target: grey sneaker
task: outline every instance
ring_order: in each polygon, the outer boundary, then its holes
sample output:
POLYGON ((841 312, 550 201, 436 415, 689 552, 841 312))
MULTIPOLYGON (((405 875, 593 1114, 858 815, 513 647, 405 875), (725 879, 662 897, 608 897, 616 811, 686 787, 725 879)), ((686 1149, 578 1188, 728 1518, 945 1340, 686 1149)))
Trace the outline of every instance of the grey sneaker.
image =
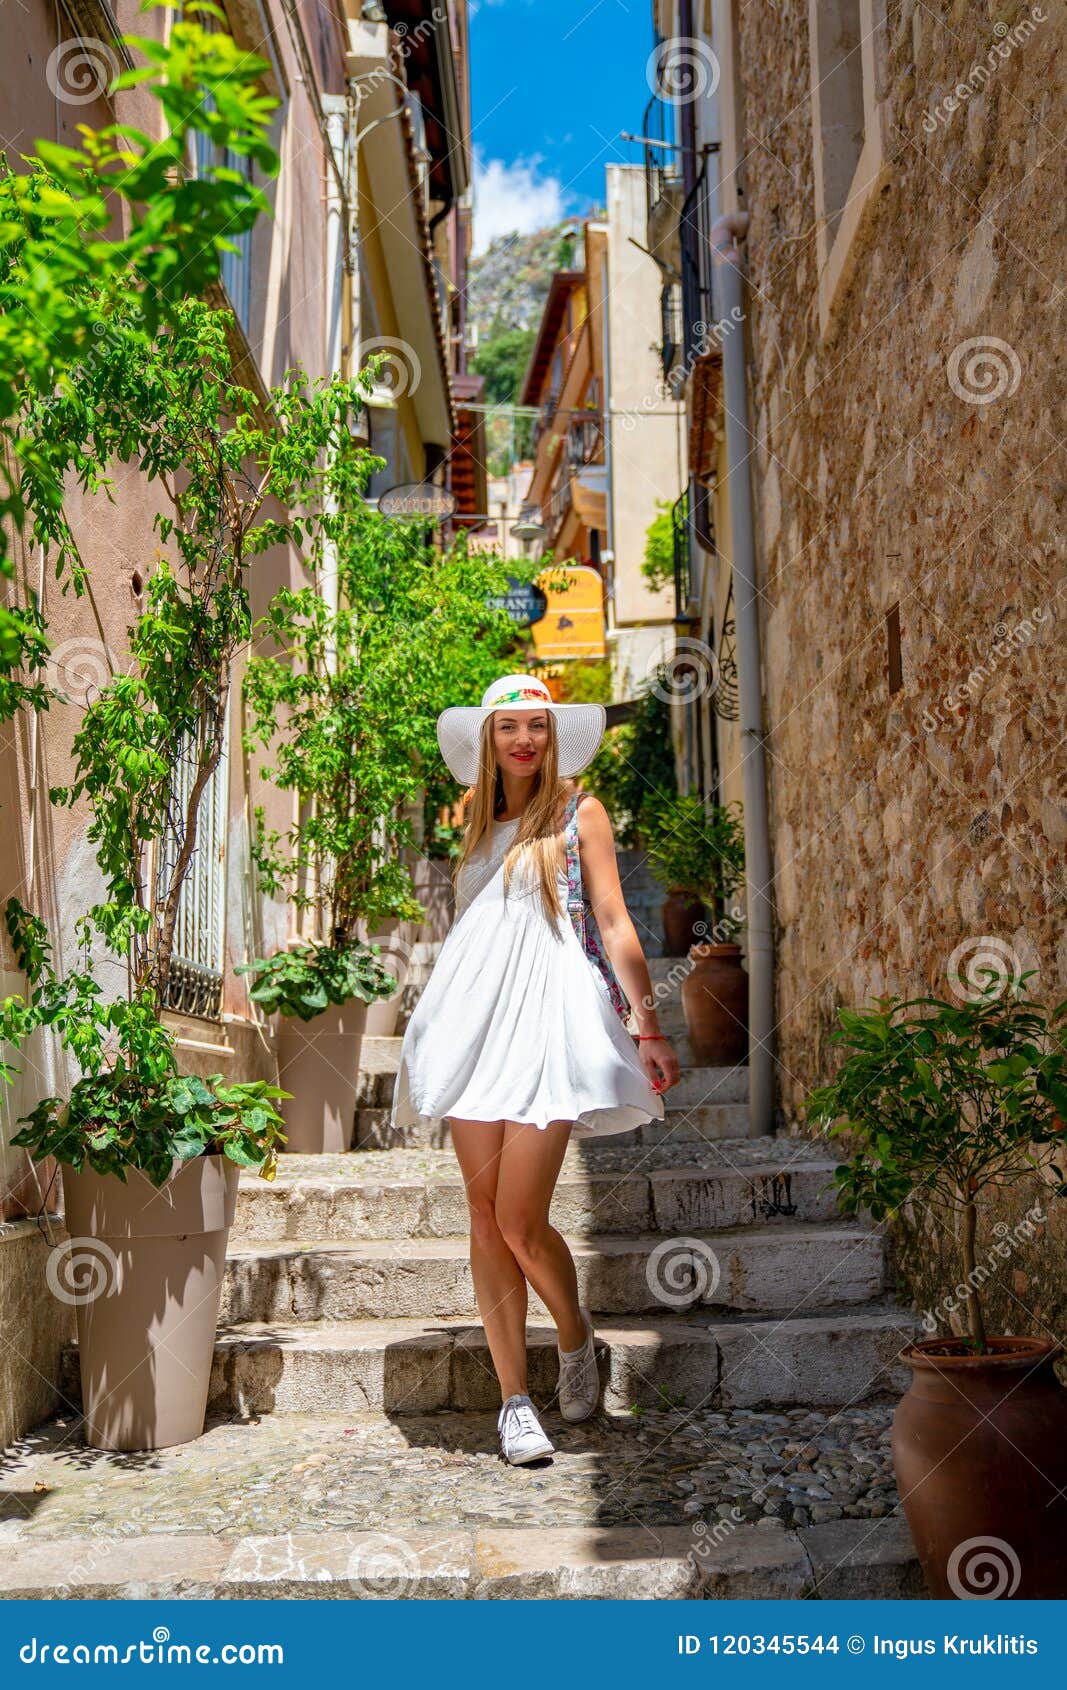
POLYGON ((498 1418, 498 1427, 502 1453, 510 1464, 521 1465, 554 1453, 554 1446, 543 1430, 529 1395, 513 1395, 503 1403, 498 1418))
POLYGON ((595 1352, 595 1343, 592 1319, 587 1307, 580 1305, 580 1311, 587 1328, 587 1340, 581 1348, 572 1352, 564 1352, 557 1346, 560 1362, 558 1391, 559 1409, 562 1417, 569 1422, 578 1422, 589 1418, 596 1409, 601 1391, 595 1352))

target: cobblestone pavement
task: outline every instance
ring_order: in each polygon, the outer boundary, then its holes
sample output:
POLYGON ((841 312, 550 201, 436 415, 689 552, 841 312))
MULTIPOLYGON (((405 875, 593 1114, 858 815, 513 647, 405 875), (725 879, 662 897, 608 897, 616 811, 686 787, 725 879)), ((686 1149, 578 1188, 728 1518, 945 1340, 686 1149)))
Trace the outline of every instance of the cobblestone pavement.
POLYGON ((35 1542, 86 1535, 181 1533, 263 1534, 340 1529, 406 1529, 437 1524, 532 1526, 682 1525, 720 1519, 759 1524, 772 1531, 842 1519, 881 1519, 897 1506, 888 1445, 892 1404, 877 1404, 843 1410, 769 1412, 651 1409, 635 1414, 599 1412, 591 1422, 571 1427, 549 1411, 543 1421, 558 1449, 554 1459, 522 1469, 508 1468, 497 1454, 496 1414, 449 1412, 394 1420, 372 1413, 345 1416, 296 1414, 244 1421, 212 1420, 199 1441, 171 1449, 127 1455, 90 1450, 83 1443, 77 1418, 57 1419, 35 1430, 0 1456, 0 1539, 35 1542))

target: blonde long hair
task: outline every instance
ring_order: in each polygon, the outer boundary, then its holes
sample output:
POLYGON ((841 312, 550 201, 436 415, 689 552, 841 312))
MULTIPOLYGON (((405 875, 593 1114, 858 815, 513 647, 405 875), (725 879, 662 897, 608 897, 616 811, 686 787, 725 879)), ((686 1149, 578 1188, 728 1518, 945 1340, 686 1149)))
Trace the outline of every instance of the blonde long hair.
MULTIPOLYGON (((554 925, 560 914, 557 873, 565 868, 566 859, 559 819, 562 804, 569 792, 558 774, 558 743, 553 713, 546 711, 549 728, 544 757, 530 796, 523 811, 517 833, 504 858, 504 883, 506 892, 516 865, 522 858, 533 866, 539 878, 542 904, 547 920, 554 925)), ((479 773, 467 808, 464 838, 452 879, 455 886, 464 864, 483 836, 490 836, 496 809, 503 801, 502 779, 493 742, 493 715, 490 711, 481 725, 479 752, 479 773)))

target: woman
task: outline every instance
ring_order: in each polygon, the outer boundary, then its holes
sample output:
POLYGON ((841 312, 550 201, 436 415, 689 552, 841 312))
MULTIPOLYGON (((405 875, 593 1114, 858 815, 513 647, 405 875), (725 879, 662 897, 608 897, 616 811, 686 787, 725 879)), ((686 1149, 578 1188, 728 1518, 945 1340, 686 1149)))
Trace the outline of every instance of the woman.
POLYGON ((538 677, 508 674, 487 688, 480 707, 452 707, 438 717, 438 740, 448 769, 465 785, 474 783, 456 878, 456 915, 403 1038, 392 1109, 394 1127, 450 1121, 451 1139, 464 1179, 470 1216, 470 1257, 475 1293, 503 1399, 497 1425, 504 1459, 519 1465, 554 1452, 527 1392, 526 1345, 527 1285, 532 1285, 555 1320, 560 1361, 559 1408, 566 1421, 584 1421, 598 1406, 599 1384, 591 1316, 579 1300, 575 1264, 563 1237, 549 1224, 549 1205, 570 1137, 617 1133, 664 1115, 661 1093, 678 1081, 678 1060, 658 1026, 649 971, 621 891, 609 816, 597 798, 568 791, 568 781, 593 758, 607 719, 601 705, 557 705, 538 677), (616 982, 591 959, 568 912, 567 843, 570 847, 572 907, 584 891, 616 982), (634 1007, 638 1043, 622 1024, 620 986, 634 1007))

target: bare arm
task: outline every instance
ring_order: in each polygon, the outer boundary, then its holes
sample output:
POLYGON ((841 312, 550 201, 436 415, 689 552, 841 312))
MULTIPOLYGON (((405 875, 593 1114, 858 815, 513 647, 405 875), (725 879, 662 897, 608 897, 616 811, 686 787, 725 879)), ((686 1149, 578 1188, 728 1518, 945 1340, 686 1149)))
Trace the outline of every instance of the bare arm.
POLYGON ((634 1009, 639 1033, 643 1036, 637 1048, 644 1068, 656 1090, 669 1090, 679 1079, 679 1066, 675 1052, 660 1031, 656 1000, 644 952, 626 906, 620 881, 610 817, 601 801, 591 794, 584 795, 576 810, 583 885, 602 937, 605 951, 625 994, 634 1009))

